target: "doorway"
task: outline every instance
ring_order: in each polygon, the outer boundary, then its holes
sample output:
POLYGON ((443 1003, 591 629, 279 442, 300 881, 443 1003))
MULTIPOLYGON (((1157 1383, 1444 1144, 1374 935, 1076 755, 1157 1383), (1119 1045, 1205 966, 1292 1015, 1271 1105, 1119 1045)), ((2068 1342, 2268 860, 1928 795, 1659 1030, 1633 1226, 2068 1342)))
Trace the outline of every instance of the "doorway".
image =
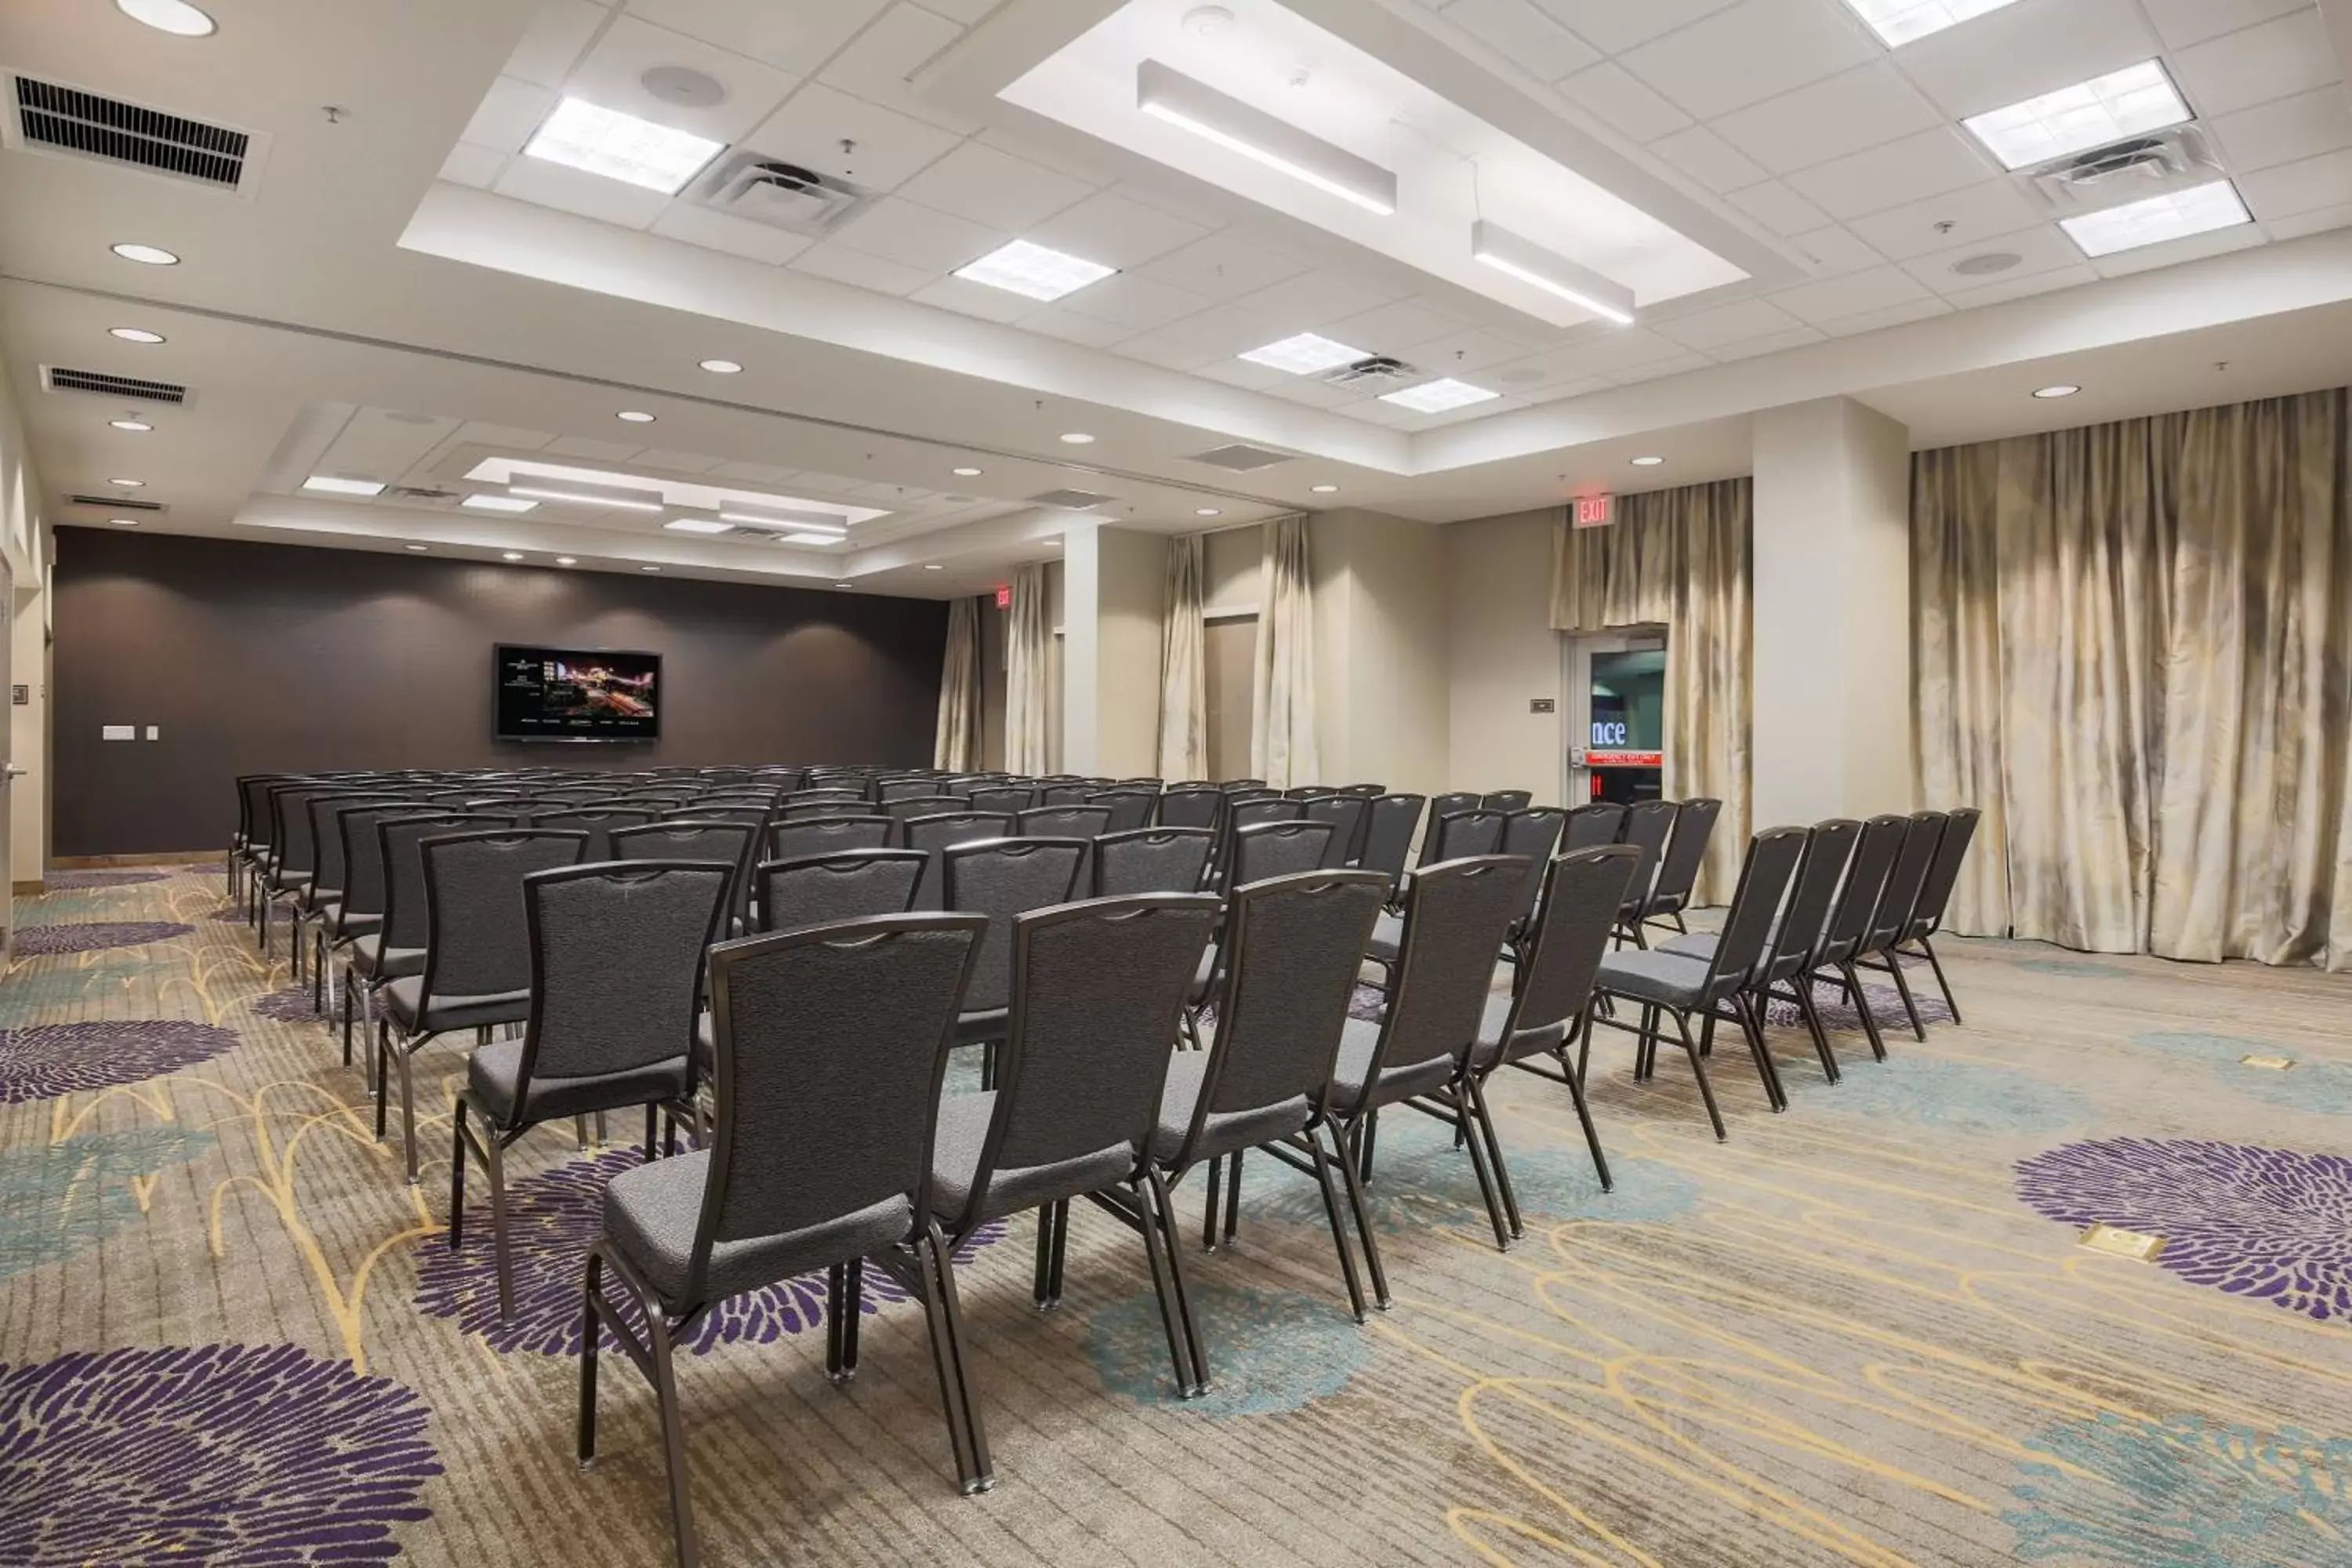
POLYGON ((1627 805, 1662 798, 1667 641, 1663 628, 1633 628, 1623 632, 1580 635, 1563 638, 1565 707, 1563 730, 1568 741, 1565 800, 1571 805, 1601 801, 1627 805))

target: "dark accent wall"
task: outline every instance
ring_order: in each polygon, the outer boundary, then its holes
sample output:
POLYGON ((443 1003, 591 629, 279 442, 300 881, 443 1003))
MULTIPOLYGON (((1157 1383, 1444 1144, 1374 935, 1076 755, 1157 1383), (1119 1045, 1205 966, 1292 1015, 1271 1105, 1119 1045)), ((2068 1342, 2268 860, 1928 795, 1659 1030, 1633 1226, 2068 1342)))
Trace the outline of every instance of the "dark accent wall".
POLYGON ((948 607, 940 602, 298 546, 72 528, 58 531, 54 617, 54 854, 62 857, 198 850, 226 845, 235 822, 234 778, 245 773, 404 766, 611 767, 824 761, 921 765, 930 762, 948 607), (639 744, 512 743, 492 740, 492 647, 500 642, 651 650, 664 656, 662 739, 639 744), (106 724, 137 724, 140 741, 102 742, 106 724))

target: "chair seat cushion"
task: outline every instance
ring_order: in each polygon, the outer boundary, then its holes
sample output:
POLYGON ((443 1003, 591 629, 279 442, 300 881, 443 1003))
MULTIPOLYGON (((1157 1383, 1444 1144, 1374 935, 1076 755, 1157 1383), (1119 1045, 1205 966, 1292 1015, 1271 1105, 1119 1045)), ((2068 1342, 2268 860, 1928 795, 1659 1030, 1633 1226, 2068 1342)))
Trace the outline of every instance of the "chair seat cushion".
POLYGON ((907 1238, 911 1225, 912 1204, 899 1194, 835 1220, 773 1236, 712 1243, 707 1277, 698 1301, 686 1300, 688 1277, 710 1167, 710 1152, 698 1151, 636 1166, 614 1177, 605 1187, 603 1210, 605 1238, 635 1264, 673 1312, 730 1297, 842 1261, 879 1252, 907 1238))
POLYGON ((350 910, 339 903, 322 911, 331 938, 338 942, 348 942, 359 936, 375 933, 381 930, 382 914, 350 910))
POLYGON ((1336 1114, 1351 1119, 1364 1110, 1428 1093, 1444 1086, 1454 1076, 1455 1062, 1450 1054, 1414 1063, 1390 1064, 1383 1068, 1378 1083, 1368 1087, 1366 1081, 1383 1026, 1350 1017, 1343 1026, 1341 1045, 1331 1089, 1331 1106, 1336 1114))
POLYGON ((352 956, 355 968, 362 975, 373 979, 387 979, 421 973, 425 953, 423 947, 396 947, 387 950, 383 947, 383 938, 380 931, 359 937, 352 944, 352 956))
POLYGON ((983 1222, 1065 1198, 1124 1184, 1134 1171, 1137 1155, 1131 1144, 1123 1142, 1066 1161, 1030 1168, 1000 1168, 992 1173, 978 1213, 971 1212, 976 1174, 998 1098, 994 1090, 945 1097, 940 1104, 934 1150, 931 1201, 936 1216, 949 1230, 966 1231, 983 1222))
POLYGON ((1654 951, 1666 953, 1706 960, 1712 958, 1719 940, 1718 934, 1710 932, 1696 932, 1677 936, 1659 945, 1654 951))
POLYGON ((427 1000, 423 997, 423 975, 418 973, 395 978, 383 993, 385 1008, 395 1023, 414 1032, 429 1034, 523 1021, 530 1014, 530 993, 527 989, 481 995, 443 995, 427 1000))
POLYGON ((1401 916, 1384 912, 1377 917, 1367 948, 1368 955, 1391 965, 1396 963, 1401 952, 1403 922, 1401 916))
POLYGON ((1502 1036, 1513 1000, 1508 994, 1497 993, 1487 997, 1473 1057, 1474 1065, 1482 1074, 1504 1064, 1558 1051, 1569 1037, 1576 1020, 1556 1021, 1539 1027, 1523 1028, 1516 1032, 1506 1045, 1502 1036))
MULTIPOLYGON (((1311 1099, 1303 1093, 1275 1104, 1237 1112, 1213 1113, 1204 1127, 1202 1145, 1192 1152, 1195 1162, 1265 1143, 1302 1130, 1312 1117, 1311 1099)), ((1176 1051, 1171 1058, 1152 1144, 1153 1158, 1163 1162, 1174 1159, 1189 1132, 1212 1055, 1208 1050, 1176 1051)))
MULTIPOLYGON (((533 1076, 525 1109, 534 1123, 593 1111, 617 1110, 684 1097, 688 1082, 687 1061, 683 1056, 615 1073, 569 1077, 533 1076)), ((467 1067, 467 1090, 498 1124, 512 1125, 524 1043, 514 1040, 497 1042, 474 1051, 467 1067)))
POLYGON ((1639 1000, 1685 1009, 1700 1005, 1711 968, 1708 961, 1685 954, 1658 951, 1614 952, 1602 959, 1596 984, 1599 989, 1639 1000))

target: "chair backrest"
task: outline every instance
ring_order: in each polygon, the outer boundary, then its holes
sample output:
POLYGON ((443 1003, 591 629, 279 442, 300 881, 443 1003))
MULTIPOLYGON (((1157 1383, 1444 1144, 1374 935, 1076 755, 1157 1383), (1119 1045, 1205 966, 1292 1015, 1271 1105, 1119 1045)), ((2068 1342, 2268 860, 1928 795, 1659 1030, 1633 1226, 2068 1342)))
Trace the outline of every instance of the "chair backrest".
POLYGON ((1158 799, 1158 826, 1214 829, 1219 826, 1223 807, 1223 793, 1210 786, 1187 787, 1178 786, 1162 793, 1158 799))
POLYGON ((1031 808, 1037 803, 1035 786, 1026 784, 997 784, 975 785, 965 801, 959 802, 959 810, 968 802, 969 809, 1013 815, 1031 808))
POLYGON ((1886 879, 1877 909, 1873 916, 1864 951, 1874 951, 1895 942, 1907 932, 1948 817, 1943 812, 1925 811, 1910 816, 1902 848, 1886 879))
POLYGON ((1223 871, 1223 882, 1229 887, 1322 868, 1326 864, 1334 833, 1328 823, 1293 819, 1257 823, 1237 828, 1233 836, 1233 851, 1223 871))
POLYGON ((944 868, 941 856, 950 846, 1015 836, 1013 817, 1006 814, 961 810, 912 818, 902 826, 902 847, 925 853, 926 860, 910 908, 925 910, 943 908, 944 868))
POLYGON ((379 825, 390 819, 423 816, 415 805, 404 802, 362 803, 337 813, 336 826, 342 862, 342 920, 346 926, 358 917, 380 918, 385 911, 386 871, 379 825))
POLYGON ((1203 1137, 1246 1128, 1254 1143, 1305 1126, 1316 1099, 1332 1075, 1364 951, 1387 896, 1390 879, 1379 872, 1316 870, 1245 884, 1234 889, 1226 905, 1222 987, 1216 999, 1216 1029, 1186 1142, 1171 1163, 1181 1170, 1203 1137))
POLYGON ((1411 856, 1414 834, 1426 802, 1423 795, 1401 792, 1372 798, 1361 851, 1357 858, 1360 868, 1381 871, 1393 880, 1402 877, 1411 856))
POLYGON ((1433 853, 1444 818, 1448 816, 1479 808, 1483 798, 1477 792, 1453 792, 1434 796, 1430 805, 1430 811, 1418 863, 1425 866, 1442 858, 1433 853))
POLYGON ((1265 789, 1267 782, 1261 778, 1241 778, 1220 782, 1216 787, 1228 795, 1241 791, 1265 789))
POLYGON ((1941 925, 1967 851, 1982 817, 1979 807, 1960 807, 1947 813, 1948 820, 1904 939, 1911 940, 1933 934, 1941 925))
POLYGON ((1021 914, 1070 901, 1087 844, 1080 840, 1034 838, 998 838, 950 847, 941 852, 943 900, 950 910, 988 915, 989 924, 966 997, 966 1010, 978 1011, 1007 1006, 1012 996, 1013 919, 1021 914))
POLYGON ((1104 787, 1104 781, 1081 779, 1042 785, 1038 791, 1040 807, 1083 805, 1088 796, 1104 787))
POLYGON ((1525 857, 1531 862, 1523 889, 1523 900, 1513 922, 1515 931, 1523 929, 1535 911, 1551 860, 1557 851, 1565 827, 1567 813, 1559 808, 1522 807, 1505 812, 1498 853, 1525 857))
POLYGON ((1016 816, 1014 832, 1021 837, 1047 837, 1092 838, 1108 830, 1112 812, 1107 807, 1097 805, 1050 804, 1024 811, 1016 816))
POLYGON ((797 800, 787 802, 774 813, 774 820, 791 822, 823 818, 869 817, 887 824, 888 820, 878 807, 855 801, 830 798, 814 801, 797 800))
POLYGON ((894 800, 939 794, 938 781, 929 778, 884 779, 877 787, 877 798, 886 805, 894 800))
POLYGON ((1323 868, 1339 869, 1360 856, 1370 820, 1370 801, 1367 797, 1335 792, 1327 792, 1299 800, 1304 819, 1328 824, 1332 829, 1323 868))
POLYGON ((1108 815, 1104 831, 1108 833, 1125 833, 1145 827, 1150 824, 1158 796, 1156 790, 1139 787, 1116 787, 1110 790, 1090 793, 1084 797, 1085 804, 1106 810, 1108 815))
POLYGON ((428 939, 428 913, 421 842, 426 837, 470 829, 509 826, 503 816, 426 809, 405 812, 388 811, 377 818, 378 857, 384 877, 381 939, 383 949, 424 949, 428 939))
POLYGON ((906 844, 905 824, 915 817, 961 813, 978 808, 959 796, 932 794, 914 796, 901 796, 885 803, 882 807, 884 814, 898 826, 893 842, 902 847, 906 844))
POLYGON ((796 805, 811 805, 826 803, 859 805, 870 804, 861 789, 843 787, 810 787, 787 794, 783 798, 785 807, 796 805))
POLYGON ((1785 826, 1767 830, 1753 837, 1743 860, 1741 874, 1711 957, 1706 984, 1697 1005, 1702 1010, 1746 985, 1768 952, 1772 924, 1780 911, 1811 834, 1807 827, 1785 826))
POLYGON ((1377 783, 1359 783, 1338 787, 1338 793, 1360 795, 1369 800, 1378 798, 1387 793, 1384 785, 1377 783))
POLYGON ((268 792, 270 787, 286 780, 284 774, 267 773, 240 776, 236 781, 239 816, 237 831, 245 843, 266 844, 270 827, 268 792))
MULTIPOLYGON (((615 860, 722 860, 736 868, 729 902, 730 915, 739 922, 747 917, 750 893, 750 868, 759 851, 759 829, 748 823, 686 817, 610 829, 605 856, 615 860)), ((735 934, 733 929, 721 928, 720 938, 735 934)), ((597 858, 593 843, 584 859, 597 858)))
POLYGON ((1547 1032, 1546 1048, 1564 1038, 1566 1026, 1583 1012, 1639 858, 1639 850, 1626 845, 1609 845, 1568 852, 1546 863, 1538 910, 1526 935, 1525 956, 1516 970, 1512 999, 1502 1037, 1507 1047, 1516 1036, 1540 1030, 1547 1032))
POLYGON ((687 1299, 702 1300, 713 1248, 879 1214, 887 1228, 924 1226, 939 1097, 961 995, 978 945, 982 921, 969 917, 893 915, 723 942, 709 952, 716 1089, 711 1163, 686 1280, 687 1299))
POLYGON ((1199 891, 1215 837, 1210 829, 1195 827, 1145 827, 1099 836, 1093 846, 1091 893, 1094 898, 1129 896, 1148 892, 1189 892, 1199 891))
POLYGON ((746 825, 757 831, 764 827, 772 815, 768 808, 757 805, 735 805, 700 801, 666 809, 658 819, 667 821, 682 820, 731 822, 746 825))
POLYGON ((1329 786, 1318 783, 1294 786, 1280 792, 1286 798, 1301 801, 1333 793, 1329 786))
POLYGON ((1909 818, 1889 813, 1870 818, 1863 825, 1858 843, 1850 859, 1843 886, 1827 921, 1816 961, 1820 963, 1842 963, 1854 955, 1867 934, 1887 877, 1909 831, 1909 818))
POLYGON ((736 868, 732 861, 649 860, 630 864, 606 862, 532 872, 521 879, 529 956, 530 1005, 509 1126, 531 1122, 530 1089, 540 1081, 618 1074, 684 1058, 690 1092, 694 1036, 705 950, 721 935, 736 868))
POLYGON ((1781 914, 1777 934, 1769 943, 1762 977, 1774 982, 1807 973, 1815 966, 1825 938, 1831 910, 1862 831, 1862 824, 1849 819, 1831 819, 1813 826, 1781 914))
POLYGON ((273 786, 269 793, 271 816, 269 837, 274 868, 284 876, 310 876, 314 869, 316 850, 310 805, 314 798, 349 794, 339 784, 316 781, 304 781, 273 786))
POLYGON ((396 799, 366 793, 336 793, 311 796, 308 805, 313 846, 313 889, 341 891, 346 879, 346 856, 340 818, 352 810, 404 804, 396 799))
POLYGON ((1660 800, 1640 802, 1627 808, 1618 841, 1636 846, 1643 853, 1622 918, 1630 921, 1639 919, 1644 910, 1677 814, 1677 803, 1660 800))
POLYGON ((583 831, 509 828, 435 835, 420 840, 425 895, 427 930, 421 995, 428 1002, 524 991, 530 982, 531 967, 522 890, 523 879, 534 872, 578 864, 588 837, 583 831))
POLYGON ((1218 917, 1221 901, 1212 896, 1156 894, 1096 900, 1022 914, 1012 921, 1012 994, 1006 1042, 999 1062, 996 1103, 960 1230, 968 1231, 988 1218, 1124 1182, 1136 1171, 1155 1129, 1181 1012, 1218 917))
POLYGON ((653 821, 653 814, 641 808, 602 807, 536 813, 532 826, 561 830, 579 830, 588 835, 583 860, 599 861, 614 858, 612 837, 614 830, 644 826, 653 821))
POLYGON ((1562 852, 1570 852, 1618 843, 1621 838, 1625 809, 1621 804, 1607 802, 1593 802, 1570 809, 1563 836, 1562 852))
POLYGON ((1365 1079, 1368 1093, 1385 1071, 1428 1067, 1442 1059, 1465 1057, 1478 1032, 1500 952, 1519 904, 1528 863, 1519 857, 1488 855, 1445 861, 1417 869, 1407 889, 1398 962, 1392 966, 1388 1005, 1365 1079))
POLYGON ((762 861, 755 872, 761 928, 772 931, 908 911, 929 857, 922 850, 873 848, 796 859, 762 861))
POLYGON ((1427 865, 1455 859, 1499 853, 1506 819, 1505 814, 1473 806, 1437 819, 1425 837, 1422 863, 1427 865))
POLYGON ((767 858, 790 859, 854 848, 880 847, 887 842, 894 825, 880 816, 834 816, 774 822, 767 829, 761 852, 767 858))
POLYGON ((1303 809, 1298 802, 1270 795, 1236 800, 1229 795, 1225 821, 1225 831, 1228 837, 1244 828, 1266 823, 1295 820, 1303 816, 1303 809))
POLYGON ((1650 917, 1680 912, 1687 907, 1715 826, 1722 810, 1722 801, 1706 796, 1682 800, 1674 818, 1674 829, 1651 889, 1644 913, 1650 917))
POLYGON ((1532 793, 1525 790, 1506 790, 1487 793, 1480 799, 1483 808, 1508 813, 1527 809, 1532 803, 1532 793))

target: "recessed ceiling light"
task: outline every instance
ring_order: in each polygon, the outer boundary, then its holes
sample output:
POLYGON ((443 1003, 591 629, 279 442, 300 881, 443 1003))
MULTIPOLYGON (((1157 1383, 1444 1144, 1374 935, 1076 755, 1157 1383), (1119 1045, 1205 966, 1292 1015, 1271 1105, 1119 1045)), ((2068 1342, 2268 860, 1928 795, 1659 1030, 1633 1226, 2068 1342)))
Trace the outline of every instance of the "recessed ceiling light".
POLYGON ((620 496, 537 487, 509 484, 508 491, 511 495, 590 507, 602 507, 645 512, 659 512, 665 509, 661 503, 620 496))
POLYGON ((674 196, 722 150, 724 144, 567 96, 544 121, 523 151, 526 155, 621 181, 674 196))
POLYGON ((111 252, 122 259, 147 265, 161 266, 177 265, 181 259, 176 254, 160 247, 139 243, 124 242, 110 246, 111 252))
POLYGON ((2186 190, 2172 192, 2113 208, 2061 220, 2062 226, 2085 254, 2094 258, 2252 222, 2234 185, 2225 178, 2186 190))
POLYGON ((658 573, 663 569, 658 565, 648 564, 641 566, 641 571, 647 573, 658 573))
POLYGON ((1185 30, 1202 37, 1213 37, 1223 33, 1234 27, 1235 17, 1231 10, 1220 5, 1202 5, 1187 11, 1181 20, 1185 30))
POLYGON ((143 488, 145 480, 133 478, 110 478, 107 482, 110 485, 121 488, 129 489, 143 488))
POLYGON ((2009 169, 2016 170, 2131 136, 2180 124, 2192 117, 2160 62, 2151 60, 1963 121, 1964 125, 2009 169))
POLYGON ((1358 362, 1370 357, 1365 352, 1308 331, 1241 353, 1240 359, 1296 374, 1312 374, 1358 362))
POLYGON ((555 557, 555 563, 562 566, 572 566, 578 563, 577 558, 566 555, 555 557))
POLYGON ((1633 322, 1636 299, 1631 289, 1544 247, 1482 219, 1474 224, 1472 244, 1473 258, 1492 268, 1619 325, 1633 322))
POLYGON ((109 421, 110 426, 118 430, 133 433, 146 433, 152 431, 153 427, 150 423, 133 417, 127 417, 109 421))
POLYGON ((955 468, 950 471, 956 476, 964 478, 978 477, 982 474, 982 469, 977 467, 963 466, 955 468))
POLYGON ((363 497, 379 496, 387 487, 383 482, 324 475, 312 475, 305 479, 301 489, 312 491, 363 497))
POLYGON ((523 513, 535 509, 539 501, 515 497, 486 493, 477 493, 466 497, 459 505, 466 509, 501 513, 523 513))
POLYGON ((953 276, 1043 301, 1056 300, 1116 273, 1116 268, 1023 240, 1014 240, 956 270, 953 276))
POLYGON ((134 528, 140 526, 139 520, 128 518, 116 518, 110 520, 113 526, 134 528))
POLYGON ((2081 391, 2080 385, 2063 384, 2039 388, 2031 395, 2037 399, 2059 399, 2075 395, 2081 391))
POLYGON ((1664 457, 1644 455, 1635 457, 1630 459, 1631 466, 1643 467, 1653 467, 1661 466, 1664 461, 1664 457))
POLYGON ((733 525, 727 522, 694 518, 677 518, 667 521, 663 526, 667 531, 703 535, 717 535, 733 532, 733 525))
POLYGON ((928 563, 924 566, 924 570, 936 572, 943 570, 943 566, 934 563, 928 563))
POLYGON ((167 341, 163 335, 144 329, 126 327, 110 328, 110 335, 122 341, 142 344, 161 344, 167 341))
POLYGON ((698 362, 699 368, 713 374, 740 374, 744 368, 740 363, 724 359, 706 359, 698 362))
POLYGON ((501 558, 509 562, 518 562, 525 559, 521 552, 508 551, 502 552, 501 558))
POLYGON ((179 37, 198 37, 211 36, 216 29, 216 25, 210 16, 184 0, 116 0, 117 8, 125 16, 152 28, 179 37))
POLYGON ((1395 212, 1398 184, 1394 173, 1154 60, 1145 59, 1137 66, 1138 110, 1379 216, 1395 212))
POLYGON ((1847 0, 1849 4, 1890 47, 1898 47, 2012 4, 2014 0, 1847 0))
POLYGON ((429 547, 421 543, 407 543, 404 547, 406 551, 414 552, 425 552, 429 547))
POLYGON ((633 410, 625 410, 617 413, 616 417, 622 421, 636 424, 648 424, 656 422, 656 416, 647 412, 633 410))
POLYGON ((1221 510, 1216 508, 1197 508, 1194 515, 1201 517, 1216 517, 1222 515, 1221 510))
POLYGON ((1311 486, 1311 492, 1318 494, 1328 494, 1338 492, 1340 487, 1337 484, 1324 483, 1311 486))
POLYGON ((1063 443, 1074 445, 1083 445, 1091 444, 1097 439, 1093 435, 1082 432, 1066 432, 1058 437, 1063 443))
POLYGON ((1441 379, 1381 395, 1381 400, 1421 413, 1439 413, 1492 399, 1500 395, 1494 391, 1449 378, 1441 379))

